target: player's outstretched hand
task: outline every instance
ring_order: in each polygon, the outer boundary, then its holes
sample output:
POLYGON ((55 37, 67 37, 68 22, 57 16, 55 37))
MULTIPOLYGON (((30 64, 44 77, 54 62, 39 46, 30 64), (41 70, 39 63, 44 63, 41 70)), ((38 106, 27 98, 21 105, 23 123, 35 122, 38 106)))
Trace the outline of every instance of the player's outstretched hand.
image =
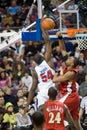
POLYGON ((58 37, 62 36, 62 33, 61 32, 57 32, 56 35, 58 37))
POLYGON ((49 40, 49 36, 46 30, 44 30, 44 28, 42 26, 42 22, 44 18, 42 18, 40 24, 42 32, 42 33, 45 43, 47 43, 51 40, 49 40))

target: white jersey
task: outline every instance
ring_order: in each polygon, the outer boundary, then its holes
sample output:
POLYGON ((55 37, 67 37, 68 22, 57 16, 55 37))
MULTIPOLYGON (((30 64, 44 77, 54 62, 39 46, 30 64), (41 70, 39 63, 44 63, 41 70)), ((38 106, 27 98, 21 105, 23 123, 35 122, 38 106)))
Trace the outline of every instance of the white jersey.
POLYGON ((35 67, 35 69, 37 73, 38 77, 38 87, 39 91, 43 89, 49 89, 50 85, 52 88, 52 85, 54 85, 52 81, 53 75, 54 77, 55 71, 46 63, 45 59, 41 64, 35 67))
POLYGON ((35 67, 36 73, 37 71, 38 79, 38 91, 39 89, 38 95, 40 100, 40 97, 43 97, 44 99, 48 99, 48 90, 51 86, 52 87, 56 85, 52 82, 53 75, 54 77, 55 71, 46 63, 45 59, 44 61, 41 61, 43 62, 39 65, 35 67))

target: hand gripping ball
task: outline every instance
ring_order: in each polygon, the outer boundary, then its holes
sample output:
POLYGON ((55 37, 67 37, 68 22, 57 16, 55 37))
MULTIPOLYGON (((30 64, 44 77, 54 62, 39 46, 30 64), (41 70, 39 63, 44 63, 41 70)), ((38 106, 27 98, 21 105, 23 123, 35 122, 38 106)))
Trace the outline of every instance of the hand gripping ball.
POLYGON ((41 24, 43 29, 45 30, 49 30, 54 29, 55 25, 55 21, 54 23, 53 19, 49 18, 45 18, 43 19, 41 24))

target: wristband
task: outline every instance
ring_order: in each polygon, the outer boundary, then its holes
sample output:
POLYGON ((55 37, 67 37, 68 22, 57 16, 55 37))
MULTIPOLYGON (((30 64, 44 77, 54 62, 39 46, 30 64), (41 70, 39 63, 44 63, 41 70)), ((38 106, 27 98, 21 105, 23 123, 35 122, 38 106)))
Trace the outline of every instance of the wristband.
POLYGON ((61 40, 62 40, 63 37, 62 36, 58 36, 58 39, 61 40))

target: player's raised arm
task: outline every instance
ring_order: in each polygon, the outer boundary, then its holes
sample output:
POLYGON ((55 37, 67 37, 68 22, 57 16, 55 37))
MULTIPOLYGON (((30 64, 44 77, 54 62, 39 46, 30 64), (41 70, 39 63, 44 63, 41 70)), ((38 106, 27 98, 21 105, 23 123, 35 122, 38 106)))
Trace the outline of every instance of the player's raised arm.
MULTIPOLYGON (((45 55, 44 53, 45 59, 50 66, 50 67, 54 68, 53 62, 52 59, 52 53, 51 44, 48 33, 46 33, 48 32, 44 30, 42 26, 41 24, 42 35, 44 39, 45 45, 45 55)), ((41 22, 42 24, 42 20, 43 20, 42 18, 41 22)))
POLYGON ((44 30, 42 26, 43 18, 41 21, 41 26, 42 34, 45 44, 46 47, 45 52, 45 60, 48 61, 51 59, 51 48, 50 41, 47 31, 44 30))
POLYGON ((62 56, 66 56, 67 54, 65 45, 63 39, 62 34, 59 32, 56 33, 56 34, 58 38, 59 45, 62 55, 62 56))

